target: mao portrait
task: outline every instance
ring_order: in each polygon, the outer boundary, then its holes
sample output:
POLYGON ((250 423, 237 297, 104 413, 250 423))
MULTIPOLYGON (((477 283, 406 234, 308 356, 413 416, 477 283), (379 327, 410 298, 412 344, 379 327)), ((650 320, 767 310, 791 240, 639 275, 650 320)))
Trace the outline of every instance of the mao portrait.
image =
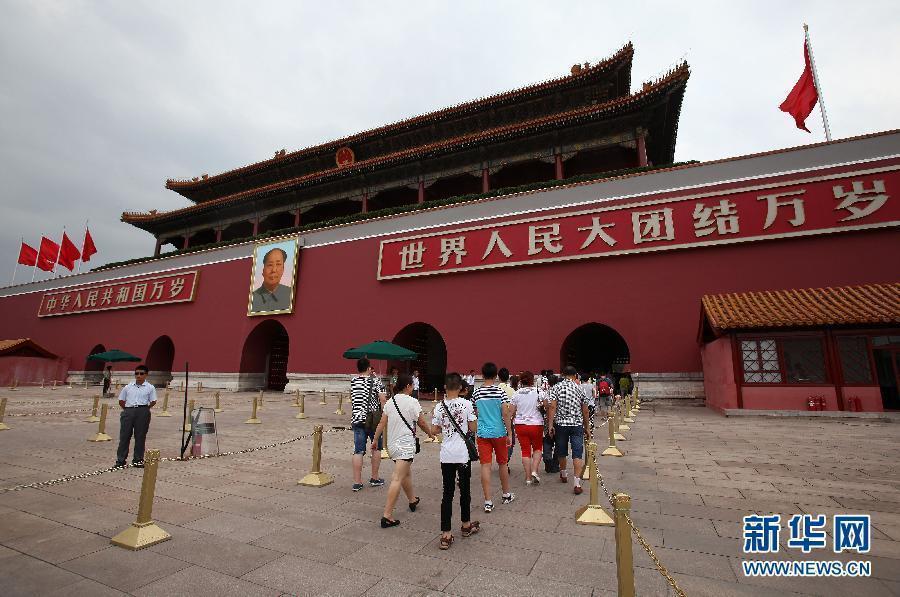
POLYGON ((256 245, 254 253, 253 268, 251 274, 251 285, 248 303, 248 315, 266 315, 293 312, 294 287, 297 268, 297 239, 292 239, 256 245))

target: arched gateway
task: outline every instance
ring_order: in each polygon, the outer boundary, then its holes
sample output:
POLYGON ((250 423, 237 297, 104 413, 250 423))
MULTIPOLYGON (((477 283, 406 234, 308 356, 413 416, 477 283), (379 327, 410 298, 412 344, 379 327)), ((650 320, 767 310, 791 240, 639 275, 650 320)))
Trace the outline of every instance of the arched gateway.
POLYGON ((393 362, 389 363, 390 366, 396 366, 399 370, 411 373, 415 370, 419 370, 420 384, 420 392, 424 393, 443 388, 443 381, 446 374, 447 358, 446 345, 440 333, 431 325, 419 322, 407 325, 394 336, 393 343, 416 352, 419 356, 415 361, 393 362))
POLYGON ((240 367, 240 388, 245 389, 264 388, 270 390, 282 391, 287 383, 287 364, 289 352, 289 334, 282 324, 274 320, 270 319, 260 323, 250 332, 243 346, 240 367))
POLYGON ((575 366, 580 372, 621 371, 622 366, 630 362, 630 355, 628 346, 623 337, 611 327, 597 323, 588 323, 577 328, 569 334, 563 343, 560 352, 560 368, 569 365, 575 366))
POLYGON ((164 335, 157 338, 151 345, 147 353, 145 364, 150 371, 148 381, 157 386, 163 386, 171 380, 172 376, 171 372, 174 361, 175 348, 172 340, 168 335, 164 335))

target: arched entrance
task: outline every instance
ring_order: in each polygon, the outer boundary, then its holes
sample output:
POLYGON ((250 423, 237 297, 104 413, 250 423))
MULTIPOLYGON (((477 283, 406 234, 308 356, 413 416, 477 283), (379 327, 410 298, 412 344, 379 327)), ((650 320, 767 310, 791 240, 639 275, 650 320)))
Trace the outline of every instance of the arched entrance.
POLYGON ((240 385, 242 389, 261 388, 271 390, 282 391, 287 383, 287 364, 289 352, 289 334, 282 324, 272 318, 259 323, 250 333, 245 341, 242 351, 240 370, 240 385))
POLYGON ((172 367, 174 360, 174 353, 175 349, 174 344, 169 336, 164 335, 157 338, 151 345, 148 351, 145 364, 150 371, 148 381, 153 384, 159 386, 165 386, 172 378, 172 367))
POLYGON ((413 361, 390 362, 388 366, 394 366, 403 371, 411 373, 415 370, 419 370, 420 386, 420 393, 433 392, 435 388, 442 389, 447 365, 447 353, 445 343, 440 333, 431 325, 419 322, 407 325, 394 336, 393 343, 418 353, 418 358, 413 361))
POLYGON ((567 365, 573 365, 581 372, 598 372, 603 371, 621 373, 626 365, 630 362, 630 354, 627 344, 622 336, 612 328, 598 323, 590 323, 581 326, 572 331, 564 341, 560 351, 560 370, 567 365))
MULTIPOLYGON (((102 372, 106 363, 103 362, 86 358, 84 368, 84 372, 102 372)), ((89 353, 89 356, 96 354, 107 351, 106 350, 103 344, 98 344, 93 347, 89 353)))

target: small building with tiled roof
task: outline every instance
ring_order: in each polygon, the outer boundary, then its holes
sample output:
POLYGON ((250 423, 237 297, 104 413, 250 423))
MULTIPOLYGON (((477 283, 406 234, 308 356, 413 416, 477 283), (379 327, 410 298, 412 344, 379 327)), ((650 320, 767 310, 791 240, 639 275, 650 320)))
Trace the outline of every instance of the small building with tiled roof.
POLYGON ((55 382, 62 382, 67 379, 68 359, 63 359, 30 338, 0 339, 0 385, 14 387, 39 384, 51 385, 55 382))
POLYGON ((846 410, 863 411, 900 410, 897 381, 900 374, 900 282, 852 286, 775 290, 707 295, 702 297, 700 336, 706 401, 708 405, 719 410, 740 408, 771 410, 846 410))

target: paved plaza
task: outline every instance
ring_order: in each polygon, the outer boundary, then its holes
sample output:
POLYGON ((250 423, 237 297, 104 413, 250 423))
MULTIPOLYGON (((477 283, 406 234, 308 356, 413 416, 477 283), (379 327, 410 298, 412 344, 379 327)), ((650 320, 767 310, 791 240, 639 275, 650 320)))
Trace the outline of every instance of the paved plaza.
MULTIPOLYGON (((616 595, 615 545, 613 528, 576 525, 574 512, 589 500, 548 474, 538 487, 524 487, 518 450, 512 459, 514 504, 502 506, 495 472, 496 508, 490 515, 473 508, 473 518, 483 523, 480 535, 463 539, 455 522, 456 541, 448 552, 438 550, 441 483, 437 444, 424 444, 413 466, 414 485, 422 501, 417 513, 408 512, 402 496, 395 514, 402 525, 382 531, 379 524, 387 488, 350 492, 352 435, 344 430, 324 435, 323 470, 336 476, 335 483, 321 489, 296 485, 310 469, 312 441, 307 438, 270 449, 209 459, 160 463, 153 517, 173 539, 136 553, 110 545, 109 539, 135 521, 142 472, 137 469, 115 471, 36 489, 0 492, 0 592, 4 595, 434 595, 616 595)), ((633 520, 688 595, 900 595, 900 467, 897 462, 898 423, 880 421, 745 417, 725 418, 698 405, 661 401, 645 404, 622 445, 626 457, 597 459, 608 487, 632 495, 633 520), (783 544, 779 559, 871 560, 871 578, 755 579, 742 575, 742 516, 754 513, 796 514, 869 513, 873 522, 871 554, 804 554, 783 544)), ((96 470, 114 464, 118 423, 117 405, 106 428, 113 442, 88 443, 98 424, 85 422, 95 388, 0 390, 9 399, 6 420, 11 429, 0 432, 0 489, 96 470)), ((310 434, 315 423, 330 428, 348 424, 349 415, 335 415, 336 394, 323 406, 310 395, 306 401, 307 420, 297 420, 289 396, 268 394, 259 425, 247 425, 253 393, 222 393, 223 412, 217 415, 220 451, 242 450, 310 434)), ((178 455, 182 408, 173 395, 170 418, 159 417, 160 403, 155 409, 147 444, 169 458, 178 455)), ((644 551, 634 543, 635 573, 638 595, 672 594, 644 551)), ((213 392, 192 395, 202 406, 212 406, 213 392)), ((473 477, 473 507, 482 503, 476 473, 473 477)), ((393 464, 384 460, 381 475, 389 480, 393 464)))

